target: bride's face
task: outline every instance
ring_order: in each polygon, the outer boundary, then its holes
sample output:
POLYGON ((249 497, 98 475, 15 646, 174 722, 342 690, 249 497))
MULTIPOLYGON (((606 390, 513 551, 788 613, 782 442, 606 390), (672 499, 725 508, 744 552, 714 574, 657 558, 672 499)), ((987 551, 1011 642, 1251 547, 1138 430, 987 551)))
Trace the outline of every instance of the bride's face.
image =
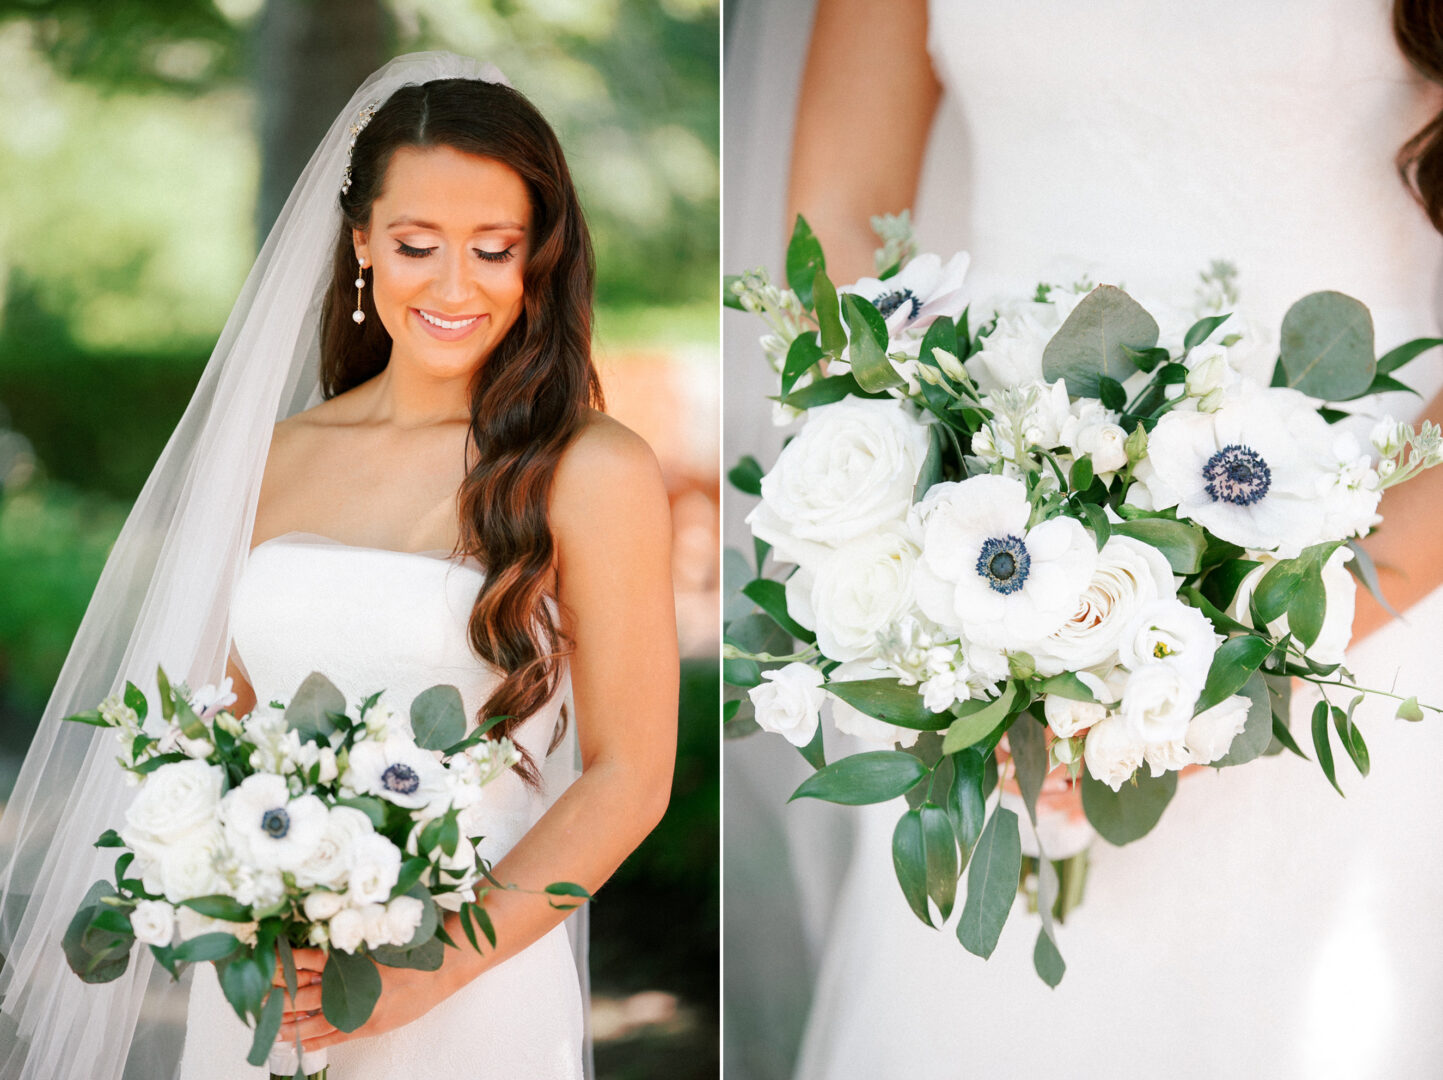
POLYGON ((522 309, 523 271, 528 254, 530 202, 524 181, 512 168, 496 160, 467 154, 448 147, 420 149, 407 147, 397 151, 390 162, 380 194, 373 202, 369 232, 355 234, 357 256, 372 269, 367 283, 376 311, 393 341, 391 363, 413 364, 437 378, 452 378, 472 373, 513 326, 522 309))

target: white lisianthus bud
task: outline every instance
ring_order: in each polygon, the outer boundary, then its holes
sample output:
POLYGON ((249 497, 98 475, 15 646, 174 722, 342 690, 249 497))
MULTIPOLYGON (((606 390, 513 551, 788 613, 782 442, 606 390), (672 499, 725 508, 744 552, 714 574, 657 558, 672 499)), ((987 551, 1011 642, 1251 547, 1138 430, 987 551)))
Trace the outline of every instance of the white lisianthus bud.
POLYGON ((1050 745, 1051 760, 1053 765, 1069 766, 1081 760, 1084 752, 1085 737, 1080 736, 1065 738, 1057 738, 1050 745))
POLYGON ((385 912, 387 931, 392 943, 399 946, 404 946, 411 940, 421 923, 424 912, 423 902, 418 897, 403 895, 393 899, 386 905, 385 912))
POLYGON ((933 348, 933 357, 940 369, 953 381, 959 383, 965 383, 969 381, 965 368, 957 356, 945 350, 938 348, 933 348))
POLYGON ((1118 791, 1124 783, 1132 777, 1144 759, 1144 743, 1132 735, 1124 721, 1114 715, 1089 728, 1084 747, 1084 760, 1089 773, 1095 779, 1118 791))
POLYGON ((1186 735, 1186 742, 1193 764, 1210 764, 1226 754, 1237 735, 1244 730, 1252 700, 1244 696, 1234 694, 1217 705, 1197 715, 1189 724, 1186 735))
POLYGON ((971 447, 972 454, 989 464, 994 464, 1001 460, 1001 455, 993 435, 990 425, 985 424, 972 436, 971 447))
POLYGON ((242 724, 230 711, 222 711, 215 716, 214 726, 234 736, 242 736, 244 729, 242 724))
POLYGON ((1370 440, 1377 451, 1384 458, 1395 458, 1408 440, 1407 427, 1390 416, 1385 416, 1377 422, 1370 434, 1370 440))
POLYGON ((1077 735, 1106 718, 1108 711, 1106 706, 1097 702, 1082 702, 1051 693, 1044 698, 1044 712, 1049 729, 1061 740, 1077 735))
POLYGON ((332 947, 348 953, 354 953, 363 941, 365 929, 365 921, 361 911, 355 908, 344 908, 328 921, 329 940, 332 947))
POLYGON ((1186 391, 1189 396, 1203 398, 1226 389, 1237 378, 1229 362, 1227 349, 1217 344, 1204 343, 1195 347, 1190 351, 1187 362, 1186 391))
POLYGON ((303 906, 306 917, 314 922, 322 922, 330 920, 345 907, 345 900, 341 893, 326 891, 317 891, 309 894, 305 899, 303 906))
POLYGON ((824 679, 821 672, 801 662, 793 662, 780 669, 762 672, 765 682, 747 691, 755 709, 757 723, 765 730, 781 735, 795 746, 806 746, 815 735, 819 722, 820 710, 827 696, 822 689, 824 679))
MULTIPOLYGON (((933 386, 946 387, 946 381, 939 370, 931 365, 919 363, 916 369, 916 374, 919 380, 933 386)), ((939 354, 942 350, 936 350, 939 354)))
POLYGON ((319 767, 318 782, 322 784, 329 784, 337 778, 339 772, 335 751, 329 747, 322 747, 319 753, 319 767))
POLYGON ((316 923, 311 926, 307 934, 307 943, 314 947, 325 947, 331 942, 328 927, 322 923, 316 923))
POLYGON ((168 946, 174 937, 175 929, 175 910, 172 905, 164 901, 141 900, 137 905, 131 916, 132 929, 137 941, 146 945, 168 946))

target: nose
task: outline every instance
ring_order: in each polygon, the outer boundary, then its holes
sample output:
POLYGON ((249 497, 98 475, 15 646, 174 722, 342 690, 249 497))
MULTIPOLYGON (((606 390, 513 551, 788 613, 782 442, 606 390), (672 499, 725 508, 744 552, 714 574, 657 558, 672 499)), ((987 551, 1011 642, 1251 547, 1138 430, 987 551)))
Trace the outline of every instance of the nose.
POLYGON ((473 288, 472 271, 467 261, 467 252, 463 249, 448 254, 438 261, 438 274, 433 287, 438 300, 451 307, 454 314, 461 314, 458 308, 470 298, 473 288))

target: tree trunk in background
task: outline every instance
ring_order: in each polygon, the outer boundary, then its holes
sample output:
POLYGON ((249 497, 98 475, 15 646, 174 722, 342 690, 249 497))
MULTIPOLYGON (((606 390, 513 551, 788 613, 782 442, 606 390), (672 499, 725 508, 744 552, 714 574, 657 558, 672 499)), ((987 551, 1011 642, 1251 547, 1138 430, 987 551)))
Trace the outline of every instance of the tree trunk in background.
POLYGON ((392 35, 390 18, 380 0, 268 0, 253 30, 251 67, 258 96, 261 173, 256 212, 257 246, 263 241, 296 180, 331 122, 362 80, 389 58, 392 35))

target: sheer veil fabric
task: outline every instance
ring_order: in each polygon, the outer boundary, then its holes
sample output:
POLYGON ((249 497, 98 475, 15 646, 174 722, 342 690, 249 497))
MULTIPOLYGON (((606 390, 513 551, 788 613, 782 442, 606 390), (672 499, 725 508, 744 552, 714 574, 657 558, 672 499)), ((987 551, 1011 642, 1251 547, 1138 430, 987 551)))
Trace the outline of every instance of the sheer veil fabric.
MULTIPOLYGON (((402 85, 452 77, 506 82, 495 66, 444 52, 402 55, 366 79, 327 131, 271 230, 209 360, 194 396, 138 499, 110 555, 0 823, 0 1080, 108 1080, 173 1078, 180 1063, 189 980, 176 983, 138 947, 124 976, 104 986, 87 986, 68 969, 58 943, 88 885, 112 875, 113 853, 89 846, 103 830, 118 823, 132 794, 115 765, 110 733, 61 721, 132 681, 153 692, 156 665, 193 686, 220 681, 229 649, 228 608, 246 558, 264 465, 275 422, 318 402, 319 320, 340 218, 337 195, 345 170, 350 126, 364 103, 387 98, 402 85)), ((547 798, 552 801, 577 774, 574 739, 568 739, 544 764, 547 798)), ((573 916, 572 937, 585 992, 585 922, 573 916)))

